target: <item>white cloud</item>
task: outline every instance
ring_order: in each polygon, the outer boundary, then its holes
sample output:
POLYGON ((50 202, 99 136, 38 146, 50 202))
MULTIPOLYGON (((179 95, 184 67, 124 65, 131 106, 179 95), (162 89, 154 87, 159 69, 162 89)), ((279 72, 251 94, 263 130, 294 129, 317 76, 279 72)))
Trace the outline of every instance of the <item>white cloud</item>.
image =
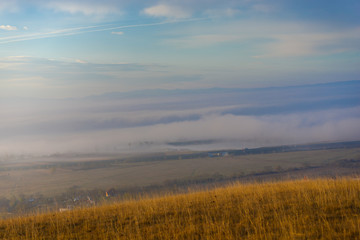
POLYGON ((144 9, 143 12, 145 14, 153 17, 157 17, 174 18, 187 18, 191 16, 191 14, 187 11, 180 7, 173 6, 162 4, 154 6, 144 9))
POLYGON ((114 32, 111 32, 111 34, 119 35, 123 35, 124 33, 120 31, 116 32, 112 31, 114 32))
POLYGON ((28 30, 29 28, 26 26, 23 27, 24 30, 28 30))
POLYGON ((16 26, 4 25, 0 25, 0 29, 4 30, 11 31, 17 30, 17 27, 16 26))

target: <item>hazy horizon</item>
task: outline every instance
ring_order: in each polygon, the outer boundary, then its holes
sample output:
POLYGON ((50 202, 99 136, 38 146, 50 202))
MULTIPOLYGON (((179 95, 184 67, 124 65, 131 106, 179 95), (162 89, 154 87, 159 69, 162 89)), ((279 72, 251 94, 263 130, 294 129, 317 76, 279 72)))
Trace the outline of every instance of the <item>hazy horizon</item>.
POLYGON ((140 92, 111 93, 80 98, 50 99, 8 99, 3 110, 8 119, 2 119, 0 145, 2 154, 27 153, 47 154, 75 152, 84 153, 107 152, 112 153, 175 150, 183 149, 198 150, 206 150, 230 148, 245 148, 330 141, 343 141, 360 140, 360 99, 358 92, 360 81, 351 81, 324 84, 287 87, 243 89, 223 89, 171 90, 144 90, 140 92), (187 142, 191 144, 179 145, 170 143, 187 142))
POLYGON ((238 0, 163 1, 93 0, 11 0, 0 3, 0 155, 13 154, 45 154, 75 152, 127 152, 184 149, 199 150, 203 149, 256 147, 315 142, 360 140, 360 7, 359 1, 308 1, 298 0, 290 1, 238 0), (187 146, 175 146, 168 143, 188 141, 207 143, 187 146))

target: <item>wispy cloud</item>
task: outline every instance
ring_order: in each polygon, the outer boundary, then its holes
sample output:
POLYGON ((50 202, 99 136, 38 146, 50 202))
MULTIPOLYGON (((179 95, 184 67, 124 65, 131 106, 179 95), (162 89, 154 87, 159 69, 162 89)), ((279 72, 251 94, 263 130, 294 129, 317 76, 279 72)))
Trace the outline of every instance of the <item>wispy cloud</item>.
POLYGON ((252 6, 252 9, 259 12, 268 13, 275 11, 276 9, 273 5, 265 4, 256 4, 252 6))
POLYGON ((241 11, 237 9, 231 8, 227 8, 223 9, 208 9, 204 11, 204 15, 214 18, 229 17, 233 17, 237 15, 241 14, 241 11))
POLYGON ((360 51, 358 43, 360 40, 360 28, 359 28, 335 32, 313 33, 314 32, 304 33, 276 34, 271 36, 274 40, 274 41, 265 45, 266 54, 256 57, 284 57, 318 55, 334 54, 338 53, 347 52, 360 51))
POLYGON ((165 40, 165 43, 168 44, 178 47, 183 48, 200 48, 207 47, 222 43, 237 41, 238 41, 245 38, 242 36, 227 34, 208 34, 204 35, 199 35, 184 37, 165 40))
POLYGON ((0 25, 0 29, 4 30, 11 31, 17 30, 17 27, 16 26, 6 25, 0 25))
POLYGON ((76 58, 76 63, 85 64, 89 63, 88 62, 83 60, 77 59, 76 58))
POLYGON ((155 78, 159 75, 158 72, 164 70, 164 66, 159 66, 155 64, 130 63, 118 62, 110 63, 92 62, 85 58, 76 58, 72 59, 68 58, 62 58, 52 59, 27 56, 14 56, 12 57, 0 58, 0 70, 1 74, 0 83, 0 98, 13 95, 18 96, 22 95, 29 96, 47 97, 76 96, 112 91, 119 88, 132 87, 136 86, 144 78, 155 78), (36 79, 43 79, 41 87, 36 79), (17 80, 22 79, 22 81, 17 80))
POLYGON ((67 12, 73 14, 82 13, 80 14, 89 15, 102 15, 111 14, 113 13, 120 14, 121 12, 118 6, 112 2, 106 1, 107 2, 99 1, 78 1, 80 0, 73 1, 75 0, 68 1, 64 0, 62 1, 51 1, 46 5, 47 7, 56 11, 67 12))
POLYGON ((187 11, 181 7, 168 5, 162 4, 158 4, 160 5, 157 5, 147 8, 144 9, 143 12, 145 14, 152 17, 163 17, 172 19, 183 18, 187 18, 191 16, 191 12, 187 11))
POLYGON ((117 31, 118 32, 113 31, 113 32, 110 33, 112 34, 119 35, 123 35, 124 33, 125 32, 117 31))
POLYGON ((245 20, 243 21, 235 20, 228 22, 227 26, 220 26, 215 23, 211 26, 205 26, 201 25, 195 26, 188 26, 180 32, 171 32, 168 38, 163 40, 164 43, 180 48, 197 48, 212 47, 224 43, 250 44, 253 48, 248 50, 254 52, 253 57, 257 58, 274 57, 295 57, 325 55, 348 52, 360 51, 360 47, 358 43, 360 40, 360 27, 343 29, 339 28, 330 28, 320 24, 310 24, 299 22, 259 21, 253 21, 245 20))
MULTIPOLYGON (((22 72, 29 70, 36 72, 50 68, 54 70, 58 69, 59 72, 63 71, 65 68, 69 70, 69 69, 76 70, 77 72, 81 70, 86 71, 90 71, 91 69, 95 69, 100 72, 104 72, 123 71, 134 71, 132 70, 141 71, 145 71, 146 67, 150 67, 150 65, 143 65, 132 63, 113 63, 109 64, 103 63, 94 63, 86 61, 82 59, 68 59, 64 60, 56 59, 42 58, 26 56, 10 56, 5 58, 0 58, 0 64, 4 64, 16 66, 22 65, 28 67, 22 69, 22 72), (84 63, 87 66, 83 66, 84 63), (81 63, 80 65, 76 63, 81 63)), ((29 72, 24 73, 28 74, 29 72)))
POLYGON ((18 9, 16 1, 0 1, 0 12, 3 11, 7 11, 14 12, 18 9))

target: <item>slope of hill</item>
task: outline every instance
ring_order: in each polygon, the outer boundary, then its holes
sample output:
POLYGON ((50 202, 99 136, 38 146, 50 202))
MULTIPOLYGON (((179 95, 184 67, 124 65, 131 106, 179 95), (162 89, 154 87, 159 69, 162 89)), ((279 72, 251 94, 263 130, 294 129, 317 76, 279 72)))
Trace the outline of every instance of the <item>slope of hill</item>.
POLYGON ((178 195, 172 195, 124 202, 98 207, 12 219, 0 221, 0 239, 7 239, 360 239, 360 181, 356 179, 319 179, 317 180, 304 180, 244 185, 234 184, 230 186, 209 191, 178 195))

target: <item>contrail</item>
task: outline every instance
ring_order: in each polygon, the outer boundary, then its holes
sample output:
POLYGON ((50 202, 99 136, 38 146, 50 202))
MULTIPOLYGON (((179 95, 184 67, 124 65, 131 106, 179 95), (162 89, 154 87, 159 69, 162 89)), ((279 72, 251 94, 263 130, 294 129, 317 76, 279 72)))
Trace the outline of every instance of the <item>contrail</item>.
POLYGON ((88 26, 83 27, 71 28, 62 29, 41 33, 37 33, 22 35, 3 37, 0 38, 0 44, 4 44, 8 43, 24 41, 40 39, 48 38, 52 38, 66 36, 75 35, 94 32, 106 31, 118 29, 131 28, 144 27, 162 25, 168 24, 179 23, 184 22, 199 21, 207 19, 208 18, 194 18, 190 19, 182 20, 167 21, 155 23, 140 24, 128 25, 121 26, 107 27, 111 24, 106 25, 88 26))
POLYGON ((73 31, 86 29, 103 27, 105 26, 109 26, 109 24, 107 25, 103 25, 89 26, 73 28, 69 28, 57 30, 52 31, 43 33, 37 33, 21 35, 12 36, 6 37, 2 37, 0 38, 0 42, 6 41, 17 40, 24 38, 30 38, 43 37, 48 35, 59 34, 73 31))

